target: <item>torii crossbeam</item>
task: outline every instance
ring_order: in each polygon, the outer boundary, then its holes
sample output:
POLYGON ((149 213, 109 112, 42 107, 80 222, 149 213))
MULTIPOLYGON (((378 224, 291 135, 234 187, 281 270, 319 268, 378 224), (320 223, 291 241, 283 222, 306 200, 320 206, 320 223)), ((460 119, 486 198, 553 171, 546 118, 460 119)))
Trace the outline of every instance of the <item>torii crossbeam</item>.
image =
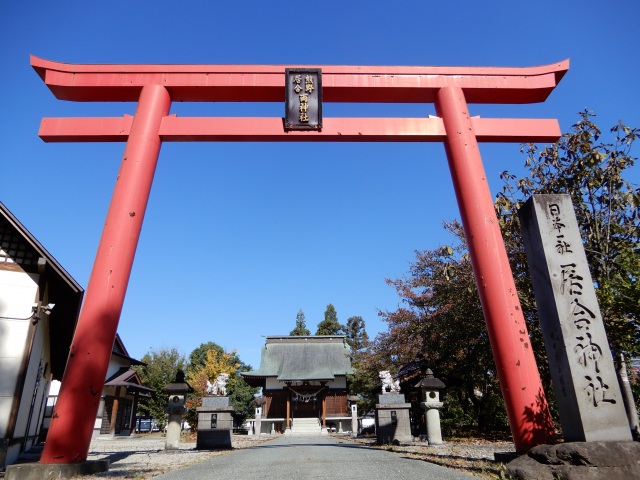
POLYGON ((424 118, 324 118, 321 131, 285 131, 282 118, 251 118, 179 117, 168 114, 172 101, 201 102, 285 102, 285 66, 195 65, 76 65, 53 62, 32 56, 30 63, 58 99, 74 101, 138 101, 135 115, 116 118, 43 118, 39 135, 46 142, 127 142, 121 166, 80 315, 41 463, 74 463, 86 460, 101 393, 161 145, 165 141, 309 141, 444 142, 446 151, 516 450, 521 453, 536 445, 554 441, 552 423, 497 220, 477 142, 554 142, 561 134, 557 120, 470 118, 467 103, 525 104, 545 101, 569 68, 569 60, 550 65, 530 68, 322 66, 322 96, 324 102, 379 103, 435 103, 438 117, 424 118))

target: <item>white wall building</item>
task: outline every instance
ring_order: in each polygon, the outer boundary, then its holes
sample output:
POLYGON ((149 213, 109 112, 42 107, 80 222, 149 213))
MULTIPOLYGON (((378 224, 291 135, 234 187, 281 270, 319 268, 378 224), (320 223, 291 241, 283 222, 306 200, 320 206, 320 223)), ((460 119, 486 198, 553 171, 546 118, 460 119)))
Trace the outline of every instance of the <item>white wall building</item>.
POLYGON ((84 291, 78 284, 11 213, 4 205, 0 202, 0 471, 15 461, 21 453, 27 451, 43 437, 41 427, 50 381, 62 378, 84 291))

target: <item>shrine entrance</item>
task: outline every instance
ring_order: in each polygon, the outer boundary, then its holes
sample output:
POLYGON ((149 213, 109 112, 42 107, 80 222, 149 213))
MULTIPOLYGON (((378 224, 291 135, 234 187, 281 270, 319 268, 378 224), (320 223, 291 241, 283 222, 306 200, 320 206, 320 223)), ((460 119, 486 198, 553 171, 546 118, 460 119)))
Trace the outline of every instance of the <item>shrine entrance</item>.
POLYGON ((307 395, 303 395, 296 393, 292 393, 291 399, 292 411, 292 418, 319 418, 321 414, 321 401, 318 395, 311 394, 307 395))
POLYGON ((162 142, 209 141, 313 142, 444 142, 448 161, 516 450, 523 453, 535 445, 554 442, 552 422, 533 353, 529 347, 528 336, 478 147, 478 142, 554 142, 562 135, 555 119, 505 119, 470 117, 468 103, 518 104, 544 102, 569 68, 569 60, 546 66, 521 68, 485 67, 412 67, 346 66, 298 67, 235 65, 72 65, 31 57, 31 64, 55 96, 60 100, 102 102, 138 102, 135 116, 108 118, 43 118, 39 135, 46 142, 127 142, 123 158, 61 386, 55 413, 42 456, 41 463, 76 463, 86 460, 99 401, 99 387, 104 381, 162 142), (285 118, 258 118, 178 117, 169 113, 172 102, 281 102, 285 108, 285 118), (367 103, 435 103, 437 118, 322 118, 322 102, 367 103))

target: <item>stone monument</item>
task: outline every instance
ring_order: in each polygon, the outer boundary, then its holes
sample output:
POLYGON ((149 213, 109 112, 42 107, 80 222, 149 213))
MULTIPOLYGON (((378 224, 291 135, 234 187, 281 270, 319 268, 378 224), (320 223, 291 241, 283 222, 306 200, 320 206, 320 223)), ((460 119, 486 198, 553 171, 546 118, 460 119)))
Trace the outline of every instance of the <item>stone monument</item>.
POLYGON ((233 420, 232 413, 234 409, 226 395, 226 386, 229 376, 225 372, 217 376, 216 381, 212 383, 208 382, 207 396, 202 399, 202 406, 197 408, 198 416, 198 424, 196 449, 232 448, 232 440, 233 420))
MULTIPOLYGON (((640 443, 631 441, 632 436, 602 319, 572 203, 569 195, 533 195, 525 204, 519 213, 525 246, 560 418, 566 443, 556 445, 538 445, 508 464, 507 471, 514 479, 531 480, 559 478, 584 478, 606 480, 640 478, 640 443)), ((529 342, 526 337, 519 340, 529 342)))
MULTIPOLYGON (((565 441, 624 441, 632 439, 614 365, 572 203, 569 195, 534 195, 525 204, 519 213, 531 276, 554 389, 565 441)), ((528 337, 519 340, 528 343, 528 337)))
POLYGON ((406 402, 404 394, 400 393, 399 380, 393 380, 389 371, 381 371, 378 376, 382 381, 382 393, 378 395, 378 402, 376 405, 376 418, 375 416, 377 444, 395 444, 410 443, 413 439, 411 434, 410 419, 409 415, 411 404, 406 402))
POLYGON ((358 433, 358 412, 357 401, 360 399, 356 396, 349 396, 348 399, 350 404, 351 418, 351 437, 357 437, 358 433))

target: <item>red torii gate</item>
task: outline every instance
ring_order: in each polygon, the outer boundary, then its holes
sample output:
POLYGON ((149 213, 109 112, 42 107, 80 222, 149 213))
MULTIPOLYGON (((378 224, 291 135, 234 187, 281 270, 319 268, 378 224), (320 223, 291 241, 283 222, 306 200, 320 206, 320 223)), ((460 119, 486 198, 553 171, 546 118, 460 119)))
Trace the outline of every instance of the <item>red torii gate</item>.
POLYGON ((486 119, 469 117, 467 103, 514 104, 544 102, 569 68, 569 60, 546 66, 522 68, 444 67, 321 66, 323 102, 410 103, 435 103, 438 118, 324 118, 321 131, 285 131, 282 118, 247 118, 179 117, 168 114, 172 101, 201 102, 281 102, 285 100, 285 66, 196 65, 75 65, 49 61, 32 56, 30 63, 58 99, 74 101, 138 101, 135 115, 118 118, 43 118, 39 135, 46 142, 127 142, 125 151, 86 293, 41 463, 76 463, 86 460, 103 384, 117 328, 161 144, 167 141, 311 141, 444 142, 445 147, 516 450, 521 453, 536 445, 555 441, 552 423, 505 250, 477 142, 553 142, 562 135, 557 121, 550 119, 486 119))

